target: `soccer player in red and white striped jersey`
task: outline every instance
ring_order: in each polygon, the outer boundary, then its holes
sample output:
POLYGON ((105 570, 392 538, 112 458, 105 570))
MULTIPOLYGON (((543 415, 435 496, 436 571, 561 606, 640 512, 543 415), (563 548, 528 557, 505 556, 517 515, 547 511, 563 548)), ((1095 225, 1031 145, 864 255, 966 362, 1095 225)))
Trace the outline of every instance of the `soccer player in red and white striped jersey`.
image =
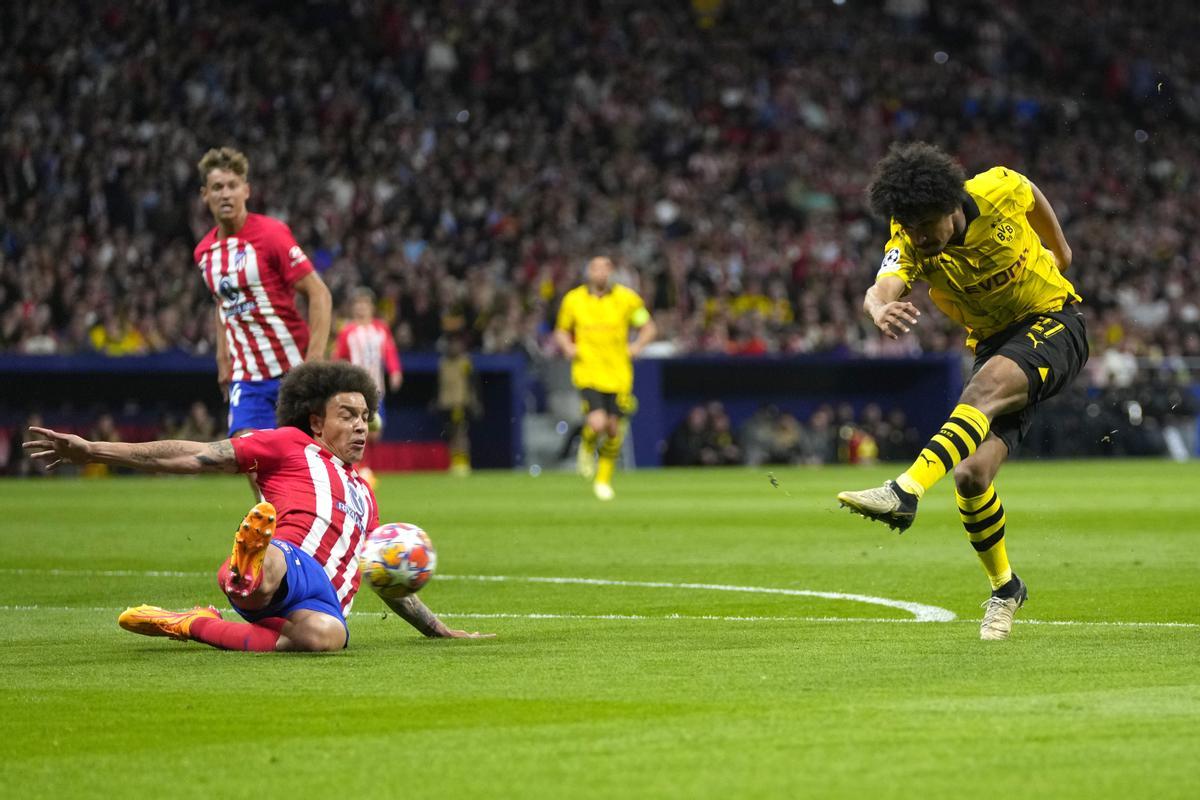
POLYGON ((386 389, 394 392, 399 390, 403 381, 402 367, 393 335, 384 321, 375 317, 375 297, 369 288, 359 287, 353 295, 351 320, 344 325, 338 335, 333 352, 333 359, 347 360, 367 370, 372 376, 380 393, 381 403, 372 422, 372 432, 377 433, 382 430, 383 416, 382 398, 386 389), (385 387, 384 372, 385 367, 387 379, 385 387))
MULTIPOLYGON (((178 613, 147 605, 128 609, 118 618, 121 627, 140 634, 198 641, 223 649, 324 651, 341 649, 349 642, 345 617, 360 586, 358 558, 365 535, 380 524, 375 496, 352 466, 363 456, 368 423, 378 396, 372 378, 360 368, 344 363, 309 363, 296 368, 282 382, 278 410, 279 427, 213 443, 165 441, 136 444, 96 442, 42 428, 30 428, 37 437, 23 446, 51 469, 60 462, 113 464, 155 472, 185 473, 256 471, 265 500, 249 512, 236 534, 232 557, 218 570, 218 581, 233 607, 249 624, 227 621, 211 606, 178 613)), ((479 634, 450 629, 413 595, 383 601, 422 633, 431 637, 476 638, 479 634)))
POLYGON ((194 249, 195 263, 215 302, 218 379, 230 402, 229 435, 234 436, 245 430, 273 428, 279 379, 302 362, 323 359, 329 336, 332 306, 330 293, 284 222, 247 210, 250 192, 248 159, 239 151, 225 147, 208 151, 198 164, 202 182, 201 195, 216 223, 194 249), (296 308, 295 293, 306 295, 309 319, 307 325, 296 308))

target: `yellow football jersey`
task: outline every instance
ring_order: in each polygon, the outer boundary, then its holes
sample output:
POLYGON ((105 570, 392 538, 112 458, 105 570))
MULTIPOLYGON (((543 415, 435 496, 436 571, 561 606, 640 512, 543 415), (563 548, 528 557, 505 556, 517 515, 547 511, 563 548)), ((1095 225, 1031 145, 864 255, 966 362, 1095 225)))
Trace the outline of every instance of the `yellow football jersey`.
POLYGON ((629 348, 629 327, 641 327, 650 317, 640 296, 626 287, 614 284, 603 296, 593 295, 585 284, 571 290, 563 297, 555 328, 573 334, 577 354, 572 363, 572 379, 577 388, 587 388, 606 393, 624 394, 632 391, 633 374, 629 348))
POLYGON ((940 254, 927 257, 920 254, 895 220, 891 221, 891 235, 876 279, 889 275, 900 277, 909 289, 917 278, 930 285, 929 296, 941 311, 967 328, 969 347, 1030 315, 1060 310, 1068 303, 1082 299, 1058 268, 1054 255, 1043 245, 1025 215, 1034 207, 1034 193, 1027 177, 999 165, 965 182, 967 226, 960 241, 949 244, 940 254))

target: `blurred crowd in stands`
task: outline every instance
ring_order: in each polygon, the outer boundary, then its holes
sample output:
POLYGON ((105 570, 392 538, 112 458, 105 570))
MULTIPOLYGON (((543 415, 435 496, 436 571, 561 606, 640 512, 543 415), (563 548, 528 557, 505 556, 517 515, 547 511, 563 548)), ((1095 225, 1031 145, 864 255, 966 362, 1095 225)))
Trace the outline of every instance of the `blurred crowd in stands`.
POLYGON ((690 466, 744 464, 755 466, 764 464, 811 465, 840 463, 869 464, 879 461, 901 461, 913 458, 924 443, 916 429, 908 424, 903 411, 896 409, 885 415, 880 406, 873 404, 866 406, 859 415, 848 403, 835 408, 826 405, 819 407, 803 423, 793 414, 773 406, 765 406, 748 418, 736 432, 721 402, 713 401, 707 404, 694 406, 670 438, 663 462, 670 466, 690 466))
MULTIPOLYGON (((877 404, 868 404, 857 412, 848 404, 821 406, 805 417, 767 405, 736 426, 719 400, 694 406, 671 434, 662 459, 666 466, 872 464, 878 462, 906 462, 914 459, 926 440, 898 408, 885 411, 877 404)), ((1181 462, 1196 456, 1198 404, 1188 387, 1172 383, 1167 375, 1155 374, 1146 387, 1124 386, 1089 390, 1079 384, 1041 406, 1030 431, 1014 457, 1081 458, 1101 456, 1166 456, 1181 462)))
POLYGON ((1075 255, 1069 276, 1083 296, 1093 342, 1092 386, 1134 391, 1147 380, 1184 381, 1200 350, 1200 240, 1195 210, 1200 168, 1200 61, 1187 56, 1200 28, 1191 4, 1157 0, 1134 4, 892 0, 768 3, 739 0, 565 0, 551 4, 500 0, 259 2, 252 11, 229 1, 45 2, 0 8, 0 351, 27 353, 211 351, 211 303, 191 259, 193 245, 212 224, 199 200, 195 163, 207 148, 230 143, 251 157, 251 209, 286 219, 343 307, 353 286, 371 285, 402 350, 430 350, 448 332, 463 332, 477 351, 552 356, 549 332, 559 297, 579 280, 587 256, 607 251, 619 264, 619 279, 643 293, 663 334, 654 353, 827 353, 901 355, 960 347, 962 332, 938 313, 926 313, 916 334, 896 343, 880 337, 860 312, 861 294, 873 279, 887 230, 867 212, 863 191, 874 163, 895 139, 926 138, 957 154, 970 173, 1001 163, 1030 175, 1056 207, 1075 255))

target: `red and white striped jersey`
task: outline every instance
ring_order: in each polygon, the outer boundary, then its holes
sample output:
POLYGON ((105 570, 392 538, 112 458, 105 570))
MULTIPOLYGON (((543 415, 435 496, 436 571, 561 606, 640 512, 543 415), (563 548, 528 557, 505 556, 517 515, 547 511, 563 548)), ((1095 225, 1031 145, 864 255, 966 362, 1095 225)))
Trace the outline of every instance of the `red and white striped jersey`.
POLYGON ((309 435, 293 426, 273 430, 257 430, 231 440, 240 472, 254 471, 264 498, 275 506, 277 514, 275 538, 301 548, 320 564, 331 581, 344 613, 348 613, 360 584, 358 561, 366 533, 379 526, 378 507, 372 490, 351 465, 345 463, 322 447, 309 435))
POLYGON ((278 220, 251 212, 237 235, 221 239, 215 226, 200 242, 194 252, 195 261, 207 286, 221 309, 231 361, 233 381, 256 381, 278 378, 303 361, 309 338, 308 326, 295 307, 294 284, 313 270, 311 263, 296 242, 288 226, 278 220))
POLYGON ((336 341, 333 355, 335 359, 347 360, 367 370, 374 378, 382 398, 386 391, 384 380, 384 366, 388 374, 401 373, 401 365, 394 339, 386 324, 381 320, 376 319, 366 324, 348 322, 340 331, 336 341))

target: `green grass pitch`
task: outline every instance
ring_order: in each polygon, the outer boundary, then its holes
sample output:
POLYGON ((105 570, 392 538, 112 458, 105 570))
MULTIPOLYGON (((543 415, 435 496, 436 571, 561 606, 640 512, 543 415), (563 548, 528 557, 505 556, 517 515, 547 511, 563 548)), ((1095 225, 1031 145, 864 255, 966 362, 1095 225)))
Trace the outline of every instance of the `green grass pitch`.
POLYGON ((0 481, 0 787, 11 797, 572 797, 896 797, 1197 797, 1200 750, 1200 465, 1145 462, 1010 464, 997 484, 1008 513, 1009 555, 1032 592, 1011 641, 980 643, 977 627, 987 583, 958 523, 948 482, 928 494, 916 526, 902 537, 836 509, 835 491, 880 483, 890 469, 775 470, 776 488, 765 470, 651 471, 617 475, 617 500, 602 506, 579 479, 565 475, 384 476, 379 493, 383 520, 421 523, 439 548, 439 573, 421 596, 453 625, 496 632, 492 641, 423 640, 365 589, 355 605, 349 650, 326 656, 228 653, 195 644, 133 636, 115 625, 120 609, 145 601, 176 608, 221 600, 212 575, 249 500, 242 478, 0 481), (810 595, 679 587, 683 583, 865 595, 947 608, 958 621, 915 623, 905 609, 810 595), (586 578, 655 586, 527 581, 532 577, 586 578))

